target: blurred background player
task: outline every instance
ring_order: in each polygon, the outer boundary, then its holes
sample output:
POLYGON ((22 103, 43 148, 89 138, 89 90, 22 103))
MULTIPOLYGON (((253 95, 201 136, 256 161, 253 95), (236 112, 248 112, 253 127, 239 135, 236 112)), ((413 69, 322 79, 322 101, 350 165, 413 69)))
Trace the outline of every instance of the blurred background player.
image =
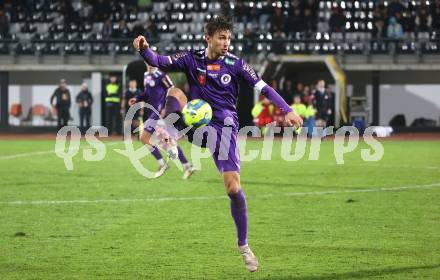
POLYGON ((58 129, 66 125, 67 127, 70 116, 71 97, 70 92, 67 88, 65 79, 61 79, 59 87, 55 90, 50 99, 50 102, 54 111, 56 111, 57 119, 57 125, 58 129))
MULTIPOLYGON (((152 106, 160 114, 164 107, 168 90, 173 87, 173 83, 169 76, 156 68, 146 64, 147 70, 144 75, 144 85, 145 87, 144 92, 129 100, 129 104, 130 106, 137 102, 144 102, 152 106)), ((169 166, 163 158, 157 146, 151 144, 150 140, 152 135, 156 129, 157 121, 161 118, 158 114, 149 108, 145 108, 146 120, 144 124, 144 132, 140 134, 140 139, 145 145, 150 146, 150 151, 159 163, 159 170, 155 173, 155 178, 162 176, 169 166)), ((179 160, 182 164, 184 170, 183 179, 188 179, 195 171, 192 165, 188 161, 181 148, 177 145, 177 151, 179 160)))
POLYGON ((110 75, 110 82, 106 85, 105 90, 105 118, 106 126, 108 129, 110 135, 114 133, 120 133, 120 106, 121 98, 120 87, 117 81, 117 77, 114 75, 110 75))
POLYGON ((77 103, 79 107, 80 127, 81 133, 85 133, 86 131, 90 126, 91 111, 91 107, 93 103, 93 99, 92 95, 88 89, 88 87, 87 83, 83 83, 81 87, 81 90, 78 94, 76 98, 76 103, 77 103))
MULTIPOLYGON (((143 92, 138 88, 137 83, 138 82, 134 79, 130 79, 128 88, 125 92, 121 103, 121 114, 124 115, 127 113, 130 108, 131 105, 129 103, 132 98, 136 99, 138 95, 139 95, 143 92)), ((134 114, 133 120, 131 120, 129 124, 124 124, 126 125, 130 125, 131 127, 131 132, 133 133, 143 120, 144 113, 144 109, 142 107, 140 110, 136 111, 135 116, 134 114)))
MULTIPOLYGON (((238 81, 242 80, 263 94, 284 112, 287 125, 302 126, 302 120, 290 107, 274 89, 269 86, 260 78, 252 67, 243 60, 228 52, 230 45, 233 26, 231 20, 224 16, 217 16, 210 19, 205 26, 205 39, 208 45, 206 49, 198 51, 187 51, 169 56, 160 56, 150 49, 145 37, 139 35, 133 42, 134 48, 139 51, 146 62, 161 69, 183 71, 186 75, 190 87, 191 99, 201 98, 210 104, 213 110, 213 117, 209 125, 217 134, 217 140, 214 147, 209 147, 216 165, 223 178, 225 189, 230 199, 231 213, 235 223, 237 232, 238 247, 248 271, 253 272, 258 269, 258 261, 248 244, 247 238, 248 226, 248 215, 245 195, 241 187, 240 176, 240 162, 237 144, 238 124, 237 108, 236 107, 238 95, 238 81), (227 126, 232 128, 230 145, 221 145, 222 129, 227 126)), ((165 115, 180 112, 187 100, 183 92, 176 88, 171 88, 168 93, 165 108, 165 115)), ((188 136, 190 141, 194 140, 190 132, 188 136)))

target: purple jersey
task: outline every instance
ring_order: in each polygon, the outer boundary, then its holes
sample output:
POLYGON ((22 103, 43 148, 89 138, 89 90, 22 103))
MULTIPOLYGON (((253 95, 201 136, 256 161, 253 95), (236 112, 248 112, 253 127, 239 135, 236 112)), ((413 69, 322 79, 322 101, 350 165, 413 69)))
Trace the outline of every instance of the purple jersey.
MULTIPOLYGON (((169 88, 173 86, 173 83, 170 78, 166 74, 161 71, 156 69, 153 73, 145 72, 144 77, 144 92, 138 95, 136 99, 137 102, 143 101, 151 105, 159 112, 164 108, 165 103, 166 99, 166 95, 169 88)), ((147 115, 149 118, 152 112, 148 111, 147 115)))
POLYGON ((236 129, 238 126, 238 121, 236 104, 239 93, 239 79, 242 78, 252 87, 256 87, 260 91, 266 85, 251 66, 241 59, 232 54, 228 53, 224 56, 220 56, 217 60, 208 60, 206 50, 192 51, 179 53, 166 57, 168 60, 160 64, 161 69, 167 70, 182 71, 186 74, 188 82, 190 86, 190 99, 202 99, 208 102, 211 106, 213 110, 213 122, 222 123, 226 117, 231 117, 234 121, 236 129))

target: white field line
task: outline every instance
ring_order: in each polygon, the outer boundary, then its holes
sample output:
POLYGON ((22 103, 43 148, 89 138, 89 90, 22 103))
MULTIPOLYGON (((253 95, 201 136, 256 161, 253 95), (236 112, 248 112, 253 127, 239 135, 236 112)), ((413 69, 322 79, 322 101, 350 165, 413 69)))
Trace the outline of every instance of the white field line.
MULTIPOLYGON (((349 166, 373 167, 380 168, 405 168, 424 169, 439 170, 440 166, 423 166, 401 165, 377 164, 373 162, 372 163, 360 164, 346 164, 349 166)), ((43 155, 48 154, 55 153, 55 150, 47 150, 45 151, 38 151, 34 152, 17 154, 4 156, 0 156, 0 160, 16 159, 17 158, 28 157, 38 155, 43 155)), ((306 164, 321 165, 338 166, 338 164, 334 163, 321 163, 314 161, 299 161, 295 164, 306 164)), ((107 146, 113 146, 124 142, 111 142, 104 144, 107 146)), ((91 148, 91 146, 87 146, 85 147, 81 147, 81 149, 87 148, 91 148)), ((344 164, 339 166, 345 166, 344 164)))
MULTIPOLYGON (((157 197, 134 199, 116 199, 76 200, 39 200, 17 201, 0 201, 0 205, 40 205, 63 204, 86 204, 117 203, 132 203, 153 202, 176 201, 187 201, 210 200, 222 200, 227 199, 226 195, 224 196, 207 196, 185 197, 157 197)), ((440 187, 440 182, 424 185, 419 185, 382 188, 368 189, 361 189, 341 190, 329 191, 307 192, 293 192, 270 194, 265 194, 250 196, 248 198, 255 199, 276 198, 291 197, 333 195, 339 194, 356 193, 383 192, 388 192, 408 190, 435 188, 440 187)))
MULTIPOLYGON (((28 157, 38 155, 42 155, 55 153, 57 151, 54 149, 50 150, 40 151, 33 152, 16 154, 4 156, 0 156, 0 160, 16 159, 17 158, 28 157)), ((112 146, 123 142, 108 142, 110 143, 105 143, 106 146, 112 146)), ((82 147, 80 149, 88 148, 92 148, 89 144, 88 146, 82 147)))

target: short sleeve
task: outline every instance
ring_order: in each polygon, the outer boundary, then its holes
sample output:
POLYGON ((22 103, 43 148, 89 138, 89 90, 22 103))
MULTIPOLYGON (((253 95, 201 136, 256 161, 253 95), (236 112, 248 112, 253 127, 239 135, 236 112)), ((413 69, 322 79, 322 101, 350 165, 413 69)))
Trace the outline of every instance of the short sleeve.
POLYGON ((259 76, 251 65, 250 65, 242 59, 240 59, 238 64, 237 65, 238 69, 237 70, 238 76, 245 80, 249 85, 250 86, 257 89, 259 93, 266 84, 259 76))

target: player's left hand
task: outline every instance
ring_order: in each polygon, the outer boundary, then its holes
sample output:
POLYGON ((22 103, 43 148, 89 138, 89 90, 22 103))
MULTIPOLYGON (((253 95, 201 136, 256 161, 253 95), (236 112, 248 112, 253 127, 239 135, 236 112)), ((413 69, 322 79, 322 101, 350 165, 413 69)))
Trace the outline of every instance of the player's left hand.
POLYGON ((130 100, 129 98, 128 105, 130 106, 134 105, 136 102, 136 98, 131 98, 130 100))
POLYGON ((303 119, 298 115, 294 112, 293 111, 288 113, 285 116, 285 120, 288 126, 293 126, 296 128, 298 128, 302 126, 303 124, 303 119))

